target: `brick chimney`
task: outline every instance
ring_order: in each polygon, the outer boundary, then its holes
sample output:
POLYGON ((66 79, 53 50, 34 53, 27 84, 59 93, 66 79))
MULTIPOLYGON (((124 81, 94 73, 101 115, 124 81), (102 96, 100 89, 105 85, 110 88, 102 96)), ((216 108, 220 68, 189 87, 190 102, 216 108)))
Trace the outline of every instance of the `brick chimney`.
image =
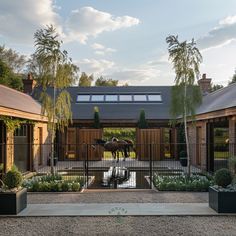
POLYGON ((31 93, 32 95, 32 92, 36 84, 36 82, 33 78, 31 73, 28 73, 27 79, 24 79, 23 82, 23 92, 30 95, 31 93))
POLYGON ((209 93, 210 93, 211 85, 211 80, 212 80, 211 78, 207 78, 206 75, 207 74, 203 74, 201 79, 198 80, 198 85, 199 85, 203 95, 205 95, 209 93))

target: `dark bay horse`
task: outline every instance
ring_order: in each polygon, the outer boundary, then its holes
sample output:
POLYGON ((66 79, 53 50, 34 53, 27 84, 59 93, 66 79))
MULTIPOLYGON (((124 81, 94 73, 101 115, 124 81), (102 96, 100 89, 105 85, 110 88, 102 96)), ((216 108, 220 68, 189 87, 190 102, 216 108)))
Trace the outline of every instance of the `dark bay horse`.
POLYGON ((110 151, 111 152, 114 159, 117 159, 117 162, 119 162, 119 151, 123 152, 124 154, 124 161, 128 156, 128 154, 127 149, 129 144, 125 141, 124 140, 112 139, 111 141, 107 141, 100 139, 95 139, 95 144, 102 146, 106 151, 110 151))

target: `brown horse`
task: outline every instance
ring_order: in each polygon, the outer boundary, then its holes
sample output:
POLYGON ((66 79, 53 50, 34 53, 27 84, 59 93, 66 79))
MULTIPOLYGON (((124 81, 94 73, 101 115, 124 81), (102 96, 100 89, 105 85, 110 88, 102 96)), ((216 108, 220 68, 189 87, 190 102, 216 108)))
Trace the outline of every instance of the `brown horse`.
POLYGON ((124 153, 124 161, 126 157, 128 157, 127 149, 128 145, 128 143, 126 141, 122 140, 112 139, 112 141, 107 141, 100 139, 95 139, 95 143, 98 145, 103 146, 106 151, 110 151, 111 152, 114 159, 117 159, 117 162, 119 162, 119 151, 125 152, 124 153))

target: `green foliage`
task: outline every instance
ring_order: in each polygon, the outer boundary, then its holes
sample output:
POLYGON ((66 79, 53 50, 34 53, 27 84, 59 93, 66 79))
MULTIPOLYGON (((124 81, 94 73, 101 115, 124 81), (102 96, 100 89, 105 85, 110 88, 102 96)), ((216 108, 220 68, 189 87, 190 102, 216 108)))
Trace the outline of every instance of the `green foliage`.
POLYGON ((213 92, 218 90, 224 87, 223 85, 215 84, 211 84, 211 88, 210 91, 213 92))
POLYGON ((9 189, 19 188, 21 186, 23 179, 22 175, 14 165, 12 168, 12 169, 5 174, 3 180, 4 185, 9 189))
POLYGON ((98 107, 94 107, 94 128, 100 128, 101 126, 100 122, 99 111, 98 107))
POLYGON ((23 182, 23 186, 27 188, 28 191, 33 192, 76 192, 80 191, 81 187, 83 184, 83 178, 79 177, 74 177, 70 176, 66 178, 62 177, 62 176, 57 174, 57 175, 38 176, 34 177, 31 179, 26 180, 23 182))
POLYGON ((118 84, 118 80, 114 80, 110 78, 111 79, 105 79, 105 78, 101 76, 101 77, 98 78, 95 83, 95 86, 117 86, 118 84))
POLYGON ((214 177, 214 180, 217 185, 222 187, 224 188, 228 186, 230 183, 231 185, 232 180, 232 176, 229 169, 223 168, 218 170, 217 170, 214 177))
POLYGON ((184 83, 179 85, 172 87, 172 92, 171 101, 170 112, 172 119, 172 123, 174 123, 181 117, 183 121, 185 111, 188 116, 189 120, 194 120, 195 116, 195 111, 197 107, 201 104, 202 100, 202 95, 199 86, 190 85, 186 85, 186 87, 184 83), (186 88, 186 94, 185 91, 185 86, 186 88))
POLYGON ((11 70, 15 73, 17 73, 22 72, 26 63, 26 56, 22 55, 21 55, 15 51, 9 48, 10 49, 5 48, 5 46, 0 46, 0 60, 7 64, 11 70))
POLYGON ((146 111, 142 110, 140 111, 140 115, 138 123, 138 127, 141 129, 143 129, 148 128, 148 124, 146 120, 145 112, 146 111))
POLYGON ((22 120, 15 118, 4 116, 0 116, 0 120, 2 120, 4 124, 5 124, 7 129, 9 132, 13 132, 18 128, 20 128, 21 124, 26 122, 24 121, 26 120, 22 120))
POLYGON ((103 131, 103 136, 105 140, 111 140, 113 136, 114 137, 118 138, 119 140, 126 139, 132 140, 134 143, 136 140, 136 129, 134 128, 104 128, 103 131))
POLYGON ((93 81, 94 80, 93 75, 88 76, 85 72, 82 72, 82 73, 79 79, 79 86, 82 87, 90 87, 93 81))
POLYGON ((228 83, 228 85, 232 84, 236 82, 236 69, 235 72, 232 78, 228 83))
POLYGON ((4 62, 0 59, 0 84, 2 84, 4 85, 20 91, 21 91, 23 87, 22 77, 23 76, 19 74, 15 74, 9 66, 4 62))
POLYGON ((209 186, 212 184, 205 176, 197 176, 197 175, 189 177, 185 175, 181 176, 163 176, 156 174, 154 174, 154 184, 159 191, 208 191, 209 186))
POLYGON ((62 45, 62 41, 58 40, 59 36, 56 32, 56 29, 52 26, 48 26, 44 29, 37 30, 34 36, 35 40, 36 51, 33 56, 37 62, 37 63, 40 68, 40 72, 38 76, 38 85, 42 87, 43 91, 40 97, 40 100, 42 104, 42 113, 48 117, 49 123, 48 127, 54 137, 55 134, 55 126, 59 129, 63 130, 66 125, 70 122, 72 118, 71 109, 71 99, 69 94, 66 89, 69 86, 74 83, 77 73, 78 67, 72 64, 71 60, 68 56, 67 51, 61 49, 62 45), (53 87, 54 91, 55 97, 51 97, 47 92, 48 87, 53 87))

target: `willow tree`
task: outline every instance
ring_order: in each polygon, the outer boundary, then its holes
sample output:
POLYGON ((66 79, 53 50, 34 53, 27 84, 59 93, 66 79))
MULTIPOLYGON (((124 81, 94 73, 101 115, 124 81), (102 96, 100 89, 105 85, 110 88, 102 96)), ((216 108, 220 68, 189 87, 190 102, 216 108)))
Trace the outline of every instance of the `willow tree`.
POLYGON ((202 58, 201 54, 199 50, 196 46, 196 43, 193 38, 190 42, 187 41, 179 42, 178 37, 172 35, 165 38, 168 45, 169 59, 172 62, 175 73, 175 85, 172 90, 171 114, 174 122, 181 116, 184 126, 184 130, 186 143, 188 164, 187 169, 188 176, 191 172, 191 167, 190 147, 188 134, 187 129, 187 124, 190 120, 193 123, 196 109, 201 103, 202 98, 200 89, 196 84, 196 82, 199 77, 200 72, 199 69, 200 63, 202 62, 202 58))
POLYGON ((67 87, 73 84, 75 76, 77 72, 78 68, 74 65, 69 57, 67 51, 61 49, 63 42, 59 40, 59 36, 57 33, 55 28, 51 25, 43 29, 38 29, 34 35, 36 51, 35 51, 34 55, 40 65, 40 70, 41 72, 37 79, 38 85, 41 87, 42 91, 40 95, 40 99, 42 106, 42 114, 48 117, 48 130, 50 135, 51 151, 51 159, 50 163, 51 167, 51 173, 54 174, 54 143, 56 131, 57 129, 63 131, 64 127, 68 125, 70 121, 72 121, 71 103, 71 99, 70 95, 67 91, 67 87), (50 90, 53 90, 52 94, 51 95, 50 90))

